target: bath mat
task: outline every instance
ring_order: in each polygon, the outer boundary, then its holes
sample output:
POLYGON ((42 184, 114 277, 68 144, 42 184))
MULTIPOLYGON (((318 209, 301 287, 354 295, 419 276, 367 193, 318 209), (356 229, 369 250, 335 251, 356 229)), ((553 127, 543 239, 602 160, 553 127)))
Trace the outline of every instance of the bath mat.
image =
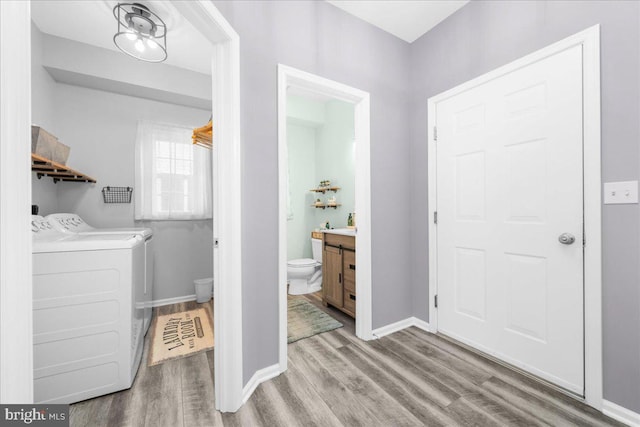
POLYGON ((148 366, 152 366, 174 359, 188 356, 214 348, 214 336, 212 324, 211 313, 204 308, 191 310, 158 316, 154 320, 151 332, 151 342, 148 361, 148 366))
POLYGON ((342 324, 309 302, 304 299, 298 298, 290 298, 288 301, 288 332, 287 341, 290 343, 322 333, 343 327, 342 324))

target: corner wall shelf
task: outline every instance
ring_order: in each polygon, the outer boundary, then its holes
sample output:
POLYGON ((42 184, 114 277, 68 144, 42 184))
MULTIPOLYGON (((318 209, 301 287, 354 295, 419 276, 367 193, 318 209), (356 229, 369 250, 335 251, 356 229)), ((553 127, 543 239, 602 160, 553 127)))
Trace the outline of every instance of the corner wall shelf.
POLYGON ((59 181, 69 181, 95 183, 97 182, 94 178, 72 169, 66 166, 41 156, 31 153, 31 170, 37 173, 38 180, 45 176, 51 177, 56 184, 59 181))
POLYGON ((316 188, 309 190, 312 192, 321 193, 325 194, 324 193, 328 191, 332 192, 336 192, 341 189, 339 188, 341 187, 318 187, 320 188, 316 188))

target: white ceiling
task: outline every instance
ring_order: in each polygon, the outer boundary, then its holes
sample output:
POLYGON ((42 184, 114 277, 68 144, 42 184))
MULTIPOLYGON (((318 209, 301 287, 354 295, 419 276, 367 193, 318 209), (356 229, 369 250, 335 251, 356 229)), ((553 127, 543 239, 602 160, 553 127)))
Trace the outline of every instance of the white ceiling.
POLYGON ((331 4, 375 26, 407 42, 411 43, 427 32, 469 2, 469 0, 325 0, 331 4))
MULTIPOLYGON (((113 14, 113 8, 119 1, 99 0, 67 0, 63 1, 49 0, 34 0, 31 6, 32 19, 36 26, 44 33, 112 50, 119 51, 113 42, 113 37, 117 30, 117 22, 113 14)), ((167 47, 168 57, 165 63, 175 66, 211 75, 211 45, 169 2, 161 1, 136 1, 147 6, 155 13, 160 16, 167 26, 167 47)))
MULTIPOLYGON (((33 0, 31 8, 32 18, 36 26, 44 33, 112 50, 118 51, 113 42, 113 37, 118 27, 112 11, 118 0, 33 0)), ((468 0, 326 0, 330 3, 408 42, 412 42, 467 3, 468 0)), ((167 26, 167 44, 168 58, 164 63, 211 75, 211 44, 167 1, 138 1, 146 5, 163 19, 167 26)))

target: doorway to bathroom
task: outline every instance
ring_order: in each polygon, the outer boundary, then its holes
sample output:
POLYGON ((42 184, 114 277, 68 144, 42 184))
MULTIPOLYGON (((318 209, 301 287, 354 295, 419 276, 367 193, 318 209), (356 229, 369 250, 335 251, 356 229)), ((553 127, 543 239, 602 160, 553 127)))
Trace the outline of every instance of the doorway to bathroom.
POLYGON ((283 65, 278 65, 279 200, 279 364, 281 373, 287 369, 287 344, 308 336, 342 327, 344 331, 365 340, 371 339, 371 257, 369 120, 369 93, 283 65))

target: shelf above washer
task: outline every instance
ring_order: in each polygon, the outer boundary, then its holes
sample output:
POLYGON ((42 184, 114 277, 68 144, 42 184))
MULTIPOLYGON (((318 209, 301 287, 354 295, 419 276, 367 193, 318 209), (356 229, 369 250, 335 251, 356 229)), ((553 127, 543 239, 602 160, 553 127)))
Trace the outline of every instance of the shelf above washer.
POLYGON ((51 177, 56 184, 59 181, 69 181, 95 183, 98 182, 93 178, 66 166, 41 156, 31 153, 31 168, 33 172, 36 172, 39 179, 45 176, 51 177))

